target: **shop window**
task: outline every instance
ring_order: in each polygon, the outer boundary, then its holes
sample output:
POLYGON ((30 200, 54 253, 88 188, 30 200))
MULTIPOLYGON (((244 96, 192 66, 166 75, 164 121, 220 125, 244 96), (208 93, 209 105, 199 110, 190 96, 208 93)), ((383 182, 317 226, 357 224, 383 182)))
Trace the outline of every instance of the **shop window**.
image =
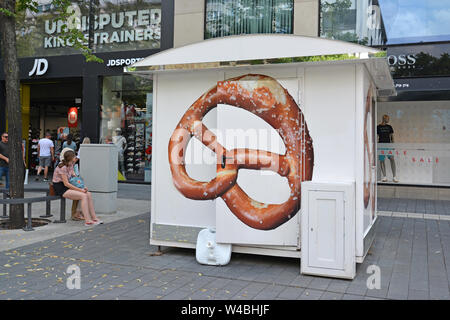
POLYGON ((390 118, 388 124, 393 128, 393 143, 377 143, 377 159, 379 163, 378 181, 382 182, 393 183, 395 173, 399 184, 450 186, 450 103, 446 101, 406 101, 404 102, 380 102, 377 106, 377 112, 378 124, 381 124, 384 114, 390 118), (381 167, 383 161, 385 169, 381 167))
POLYGON ((272 33, 293 34, 293 0, 206 0, 205 35, 205 39, 234 35, 245 34, 272 33))
POLYGON ((142 78, 129 75, 104 77, 103 80, 101 114, 100 143, 115 144, 119 152, 118 170, 119 170, 119 180, 134 181, 140 181, 151 182, 152 132, 152 117, 153 85, 152 81, 142 78))
POLYGON ((320 36, 326 38, 345 41, 352 42, 364 45, 381 45, 386 43, 386 36, 380 8, 377 0, 320 0, 320 36))

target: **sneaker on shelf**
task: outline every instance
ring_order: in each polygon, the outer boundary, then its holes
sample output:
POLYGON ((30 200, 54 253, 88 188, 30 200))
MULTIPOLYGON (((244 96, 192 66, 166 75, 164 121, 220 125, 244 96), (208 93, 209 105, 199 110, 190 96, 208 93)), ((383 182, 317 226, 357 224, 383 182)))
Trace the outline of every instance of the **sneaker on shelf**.
POLYGON ((383 182, 387 182, 387 177, 383 177, 381 181, 383 182))
POLYGON ((43 181, 44 182, 48 182, 49 181, 48 178, 44 178, 43 181))
POLYGON ((397 177, 393 177, 393 182, 398 183, 399 181, 397 177))

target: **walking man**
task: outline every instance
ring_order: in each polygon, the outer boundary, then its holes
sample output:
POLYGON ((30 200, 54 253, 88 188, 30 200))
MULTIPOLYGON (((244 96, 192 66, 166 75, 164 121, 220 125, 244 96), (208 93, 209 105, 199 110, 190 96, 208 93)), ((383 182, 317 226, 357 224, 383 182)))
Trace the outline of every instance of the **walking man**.
POLYGON ((9 190, 9 156, 8 137, 8 133, 4 132, 1 137, 0 148, 0 178, 1 180, 4 174, 5 176, 5 184, 6 182, 5 188, 9 190))
POLYGON ((49 138, 51 138, 51 133, 47 131, 44 138, 40 139, 38 145, 37 150, 39 157, 39 165, 35 181, 39 181, 39 175, 44 167, 44 177, 43 181, 48 183, 48 168, 54 160, 54 146, 53 141, 49 138))

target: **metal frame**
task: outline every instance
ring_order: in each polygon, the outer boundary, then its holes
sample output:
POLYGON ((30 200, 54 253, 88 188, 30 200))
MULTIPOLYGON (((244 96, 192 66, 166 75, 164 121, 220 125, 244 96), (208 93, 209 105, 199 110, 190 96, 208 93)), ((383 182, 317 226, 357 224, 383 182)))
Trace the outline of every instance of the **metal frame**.
POLYGON ((27 204, 27 225, 22 229, 25 231, 33 231, 32 224, 32 203, 41 202, 46 202, 46 216, 39 216, 43 218, 53 217, 50 213, 50 202, 56 200, 60 200, 60 220, 52 221, 55 223, 66 223, 65 217, 65 213, 66 199, 61 196, 50 196, 48 189, 36 188, 32 188, 24 190, 30 192, 46 192, 48 196, 42 197, 23 198, 15 199, 7 198, 6 194, 10 191, 6 189, 0 189, 3 194, 3 199, 0 199, 0 204, 3 204, 3 214, 0 219, 5 219, 9 218, 6 212, 6 206, 13 204, 27 204))

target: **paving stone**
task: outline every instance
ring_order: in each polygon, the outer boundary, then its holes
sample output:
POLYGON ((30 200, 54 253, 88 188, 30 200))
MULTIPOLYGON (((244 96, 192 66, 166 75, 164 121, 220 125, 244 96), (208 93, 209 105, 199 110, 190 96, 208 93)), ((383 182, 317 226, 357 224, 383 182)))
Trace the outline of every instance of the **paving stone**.
POLYGON ((332 280, 333 279, 327 278, 317 277, 311 281, 307 286, 307 288, 322 290, 323 290, 327 289, 330 284, 332 280))
POLYGON ((422 290, 418 290, 410 289, 408 293, 408 300, 427 300, 429 299, 429 295, 428 291, 422 290))
POLYGON ((364 300, 365 297, 364 296, 349 294, 343 294, 342 299, 343 300, 364 300))
POLYGON ((324 292, 322 296, 321 295, 320 300, 341 300, 343 298, 343 294, 341 293, 328 292, 324 292))
POLYGON ((362 285, 358 284, 358 285, 351 284, 347 289, 345 293, 346 294, 351 294, 363 296, 366 292, 368 289, 366 284, 362 285))
POLYGON ((341 280, 332 280, 326 290, 330 292, 341 293, 345 293, 347 289, 351 283, 351 281, 341 280))
POLYGON ((292 287, 286 287, 285 289, 281 291, 277 297, 278 298, 290 300, 294 300, 298 298, 305 290, 304 288, 292 287))
POLYGON ((319 300, 323 294, 325 292, 323 291, 312 289, 305 289, 305 290, 300 296, 298 299, 301 300, 319 300))

